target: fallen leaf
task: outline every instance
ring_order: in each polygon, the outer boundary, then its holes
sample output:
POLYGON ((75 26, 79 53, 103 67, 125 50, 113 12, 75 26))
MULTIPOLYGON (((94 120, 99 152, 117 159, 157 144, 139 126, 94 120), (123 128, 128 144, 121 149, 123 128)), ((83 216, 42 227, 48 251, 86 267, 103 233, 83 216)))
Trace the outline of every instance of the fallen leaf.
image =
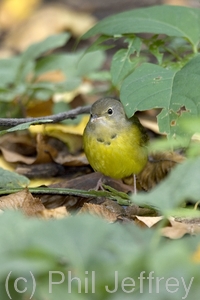
POLYGON ((111 223, 115 222, 117 219, 117 214, 112 212, 107 208, 105 206, 88 203, 84 203, 83 207, 81 209, 78 214, 85 214, 85 213, 100 217, 106 220, 111 223))
POLYGON ((11 163, 19 162, 23 162, 27 164, 31 164, 35 161, 36 157, 36 148, 35 139, 34 139, 28 134, 22 134, 10 133, 12 134, 7 134, 1 137, 0 140, 0 148, 2 152, 4 159, 8 162, 13 162, 11 163))
POLYGON ((168 226, 161 229, 161 233, 162 235, 171 239, 177 239, 182 237, 186 234, 194 235, 195 234, 200 233, 200 222, 199 224, 189 223, 179 222, 175 221, 175 219, 171 217, 169 220, 171 226, 168 226))
POLYGON ((75 125, 54 124, 42 125, 31 126, 29 131, 33 134, 36 134, 41 133, 50 137, 53 137, 61 141, 66 144, 71 154, 74 154, 82 150, 82 145, 83 145, 82 141, 82 137, 84 129, 88 121, 88 116, 84 116, 79 124, 75 125))
POLYGON ((5 196, 0 197, 0 209, 3 210, 12 209, 16 210, 21 209, 26 215, 31 216, 37 216, 38 212, 39 212, 45 209, 44 205, 42 203, 39 198, 34 198, 28 190, 29 189, 23 189, 25 190, 15 193, 5 196))
POLYGON ((88 164, 87 158, 86 158, 85 154, 81 153, 77 155, 71 155, 69 154, 65 155, 64 151, 57 154, 59 155, 55 158, 54 157, 54 161, 60 164, 67 166, 83 166, 88 164))
POLYGON ((26 215, 31 216, 36 216, 38 212, 39 212, 45 209, 39 198, 34 198, 30 192, 29 193, 28 189, 23 189, 25 190, 15 193, 5 196, 0 197, 0 209, 2 210, 6 210, 10 209, 19 210, 19 209, 23 211, 26 215))
MULTIPOLYGON (((52 109, 53 103, 51 99, 47 101, 37 101, 36 99, 34 100, 29 102, 24 109, 26 109, 26 116, 29 117, 40 117, 53 114, 52 113, 52 109)), ((35 126, 37 126, 36 124, 35 126)))
POLYGON ((108 199, 106 199, 106 200, 102 202, 101 206, 105 207, 108 210, 118 216, 123 215, 125 215, 125 211, 124 207, 120 205, 115 201, 108 199))
POLYGON ((140 216, 138 216, 134 217, 143 223, 148 227, 150 228, 156 224, 161 220, 164 218, 160 216, 156 217, 140 216))
POLYGON ((73 125, 56 124, 52 124, 38 125, 30 126, 30 132, 33 134, 41 133, 43 134, 47 134, 47 135, 56 137, 60 135, 58 134, 69 134, 82 135, 85 127, 88 122, 89 118, 89 116, 83 116, 79 124, 73 125))
POLYGON ((137 178, 140 186, 139 189, 149 190, 159 183, 160 181, 164 179, 174 166, 184 161, 185 159, 183 156, 174 152, 167 152, 163 153, 156 153, 152 154, 147 164, 141 173, 137 175, 137 178))
POLYGON ((12 209, 17 210, 21 208, 23 204, 24 200, 27 196, 27 191, 25 188, 25 190, 15 193, 5 196, 0 197, 0 209, 3 210, 12 209))
POLYGON ((45 210, 45 208, 40 199, 32 196, 33 195, 29 192, 27 192, 27 194, 22 204, 21 209, 26 215, 31 216, 40 216, 41 212, 45 210))
POLYGON ((60 207, 53 209, 46 209, 39 198, 37 198, 33 197, 31 193, 26 188, 25 190, 5 196, 0 197, 0 211, 9 210, 7 209, 21 210, 25 214, 28 216, 34 217, 38 217, 46 219, 53 218, 59 219, 64 217, 69 216, 69 214, 66 209, 66 207, 60 207))
POLYGON ((66 209, 66 207, 62 206, 63 207, 59 207, 52 209, 46 209, 42 210, 37 213, 37 216, 45 219, 55 218, 56 219, 60 219, 70 216, 70 214, 66 209))
POLYGON ((44 163, 48 163, 53 161, 52 157, 55 156, 57 156, 58 151, 57 150, 54 146, 52 146, 50 142, 48 137, 41 134, 37 134, 36 139, 36 146, 37 156, 34 162, 35 164, 44 163))

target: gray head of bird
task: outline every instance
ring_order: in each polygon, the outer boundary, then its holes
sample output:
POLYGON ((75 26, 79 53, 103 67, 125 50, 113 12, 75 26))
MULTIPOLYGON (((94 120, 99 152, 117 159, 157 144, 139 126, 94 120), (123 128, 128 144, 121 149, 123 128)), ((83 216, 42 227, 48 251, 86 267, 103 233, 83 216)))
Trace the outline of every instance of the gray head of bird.
POLYGON ((123 121, 127 120, 127 118, 125 114, 124 109, 121 103, 118 99, 112 98, 103 98, 98 100, 92 105, 91 110, 91 115, 90 122, 95 123, 101 124, 105 124, 111 126, 117 123, 118 124, 123 121))

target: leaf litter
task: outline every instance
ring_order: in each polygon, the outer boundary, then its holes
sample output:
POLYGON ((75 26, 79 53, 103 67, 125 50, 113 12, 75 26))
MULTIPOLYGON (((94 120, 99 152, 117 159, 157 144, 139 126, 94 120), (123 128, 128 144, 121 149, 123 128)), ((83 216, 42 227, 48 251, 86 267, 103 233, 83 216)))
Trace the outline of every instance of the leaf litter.
MULTIPOLYGON (((110 192, 116 191, 114 201, 105 197, 83 197, 75 195, 62 195, 40 194, 33 196, 27 189, 0 198, 0 210, 4 211, 9 209, 22 210, 27 216, 43 218, 43 219, 68 217, 76 214, 78 215, 87 213, 103 219, 110 223, 121 222, 131 222, 140 227, 149 228, 157 226, 163 218, 154 209, 146 207, 141 207, 137 205, 120 205, 120 199, 121 193, 125 195, 131 191, 131 188, 122 182, 105 176, 97 172, 94 173, 89 166, 81 147, 77 148, 78 153, 70 154, 69 147, 62 141, 48 135, 44 135, 40 133, 34 136, 27 132, 27 134, 10 134, 1 138, 0 147, 5 160, 16 165, 16 170, 26 176, 30 177, 39 176, 43 177, 47 176, 58 177, 58 182, 48 186, 52 188, 66 188, 89 191, 95 189, 97 183, 101 178, 105 187, 109 187, 110 192), (61 161, 60 156, 66 157, 61 161), (55 166, 59 168, 55 173, 55 166), (70 168, 74 168, 74 172, 70 168)), ((138 191, 148 191, 153 187, 163 180, 174 166, 184 161, 184 157, 178 154, 172 152, 164 153, 154 154, 143 171, 137 178, 137 187, 138 191)), ((160 232, 162 235, 172 239, 180 238, 186 234, 195 234, 199 232, 199 224, 191 225, 168 218, 168 225, 164 225, 160 232)))

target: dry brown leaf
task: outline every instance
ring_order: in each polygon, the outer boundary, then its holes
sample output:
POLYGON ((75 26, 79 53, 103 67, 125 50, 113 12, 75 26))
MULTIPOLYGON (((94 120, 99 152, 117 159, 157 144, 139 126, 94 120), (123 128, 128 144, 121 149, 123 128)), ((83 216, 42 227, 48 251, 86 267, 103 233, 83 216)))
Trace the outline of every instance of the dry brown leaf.
POLYGON ((161 229, 161 233, 162 235, 171 239, 177 239, 182 237, 186 234, 190 234, 191 235, 195 234, 200 233, 200 224, 189 223, 179 222, 175 221, 175 219, 171 217, 170 219, 169 217, 169 221, 171 225, 172 226, 168 226, 161 229))
POLYGON ((66 8, 66 5, 55 4, 51 4, 43 7, 38 10, 27 20, 23 22, 18 25, 10 32, 5 41, 5 46, 14 49, 18 51, 24 51, 27 47, 33 43, 38 42, 46 38, 51 35, 65 31, 70 31, 76 37, 81 35, 84 33, 94 25, 96 21, 95 18, 88 14, 74 11, 66 8))
POLYGON ((88 164, 87 158, 86 158, 85 154, 81 153, 77 155, 69 155, 71 154, 63 155, 66 153, 60 152, 56 158, 54 158, 54 161, 60 164, 67 166, 83 166, 88 164))
POLYGON ((160 134, 160 133, 159 129, 158 124, 155 118, 153 119, 151 119, 140 117, 140 121, 143 126, 148 129, 158 134, 160 134))
POLYGON ((8 162, 13 162, 11 163, 18 162, 23 162, 27 164, 31 164, 35 161, 36 155, 36 150, 35 139, 33 139, 29 134, 23 135, 25 134, 18 134, 20 135, 13 133, 15 134, 7 134, 1 137, 0 140, 0 149, 2 152, 4 159, 8 162))
POLYGON ((25 190, 15 193, 5 196, 0 197, 0 209, 5 210, 10 209, 19 210, 19 209, 23 211, 26 215, 31 216, 37 216, 37 213, 45 209, 39 198, 34 198, 30 192, 26 189, 25 190))
POLYGON ((66 207, 62 206, 63 207, 59 207, 52 209, 45 209, 37 213, 37 216, 40 217, 44 218, 45 219, 55 218, 56 219, 60 219, 70 216, 70 214, 66 209, 66 207))
POLYGON ((34 157, 30 157, 22 155, 16 152, 13 152, 13 150, 7 149, 6 149, 3 147, 1 147, 1 150, 4 157, 7 162, 15 163, 16 162, 23 162, 27 164, 31 164, 34 163, 35 159, 34 157))
POLYGON ((42 203, 39 198, 34 198, 30 192, 26 189, 23 189, 25 190, 16 193, 5 196, 0 197, 0 209, 4 210, 11 209, 17 210, 20 209, 27 215, 30 216, 37 216, 38 212, 39 212, 45 209, 44 205, 42 203))
POLYGON ((53 209, 49 209, 51 210, 46 209, 39 198, 37 198, 33 197, 31 193, 28 192, 22 204, 21 210, 27 215, 29 216, 36 217, 44 218, 45 219, 54 218, 58 219, 63 218, 70 215, 69 214, 65 207, 60 207, 53 209))
POLYGON ((117 220, 117 216, 116 213, 111 212, 109 209, 104 206, 100 205, 93 204, 89 203, 84 203, 83 207, 81 209, 78 214, 85 214, 85 213, 100 217, 106 220, 111 223, 115 222, 117 220))
POLYGON ((36 139, 36 144, 37 156, 34 162, 35 164, 42 163, 48 163, 53 161, 52 157, 57 155, 58 152, 56 148, 49 143, 49 139, 48 137, 41 134, 37 134, 36 139))
POLYGON ((21 208, 25 199, 26 199, 27 195, 27 191, 25 188, 25 190, 12 194, 5 196, 0 197, 0 209, 3 210, 12 209, 17 210, 21 208))
MULTIPOLYGON (((69 149, 67 145, 59 139, 49 136, 38 133, 34 138, 29 135, 17 135, 13 134, 7 135, 0 139, 0 149, 2 152, 4 159, 8 162, 15 163, 19 162, 24 163, 28 165, 53 162, 69 166, 78 166, 87 165, 88 162, 84 154, 82 153, 75 155, 69 154, 69 149)), ((69 133, 68 138, 72 153, 79 152, 82 148, 82 137, 78 135, 70 134, 69 133)))
POLYGON ((115 201, 108 199, 107 199, 100 205, 103 206, 111 212, 118 216, 123 215, 125 214, 125 210, 124 207, 120 205, 115 201))
POLYGON ((47 115, 51 115, 52 113, 52 109, 53 103, 51 99, 47 101, 39 101, 35 99, 32 101, 29 102, 24 109, 26 109, 26 116, 29 117, 42 117, 47 115))
MULTIPOLYGON (((36 134, 40 133, 47 136, 55 138, 61 141, 66 144, 68 149, 71 154, 74 154, 82 150, 82 135, 85 127, 88 121, 88 116, 84 116, 79 124, 74 125, 54 124, 40 125, 32 126, 30 127, 30 131, 32 134, 36 134)), ((66 157, 66 152, 65 155, 66 157)))
POLYGON ((164 218, 160 216, 156 217, 136 216, 136 220, 137 219, 143 223, 148 227, 150 228, 156 224, 161 220, 164 218))
MULTIPOLYGON (((65 175, 64 174, 66 173, 66 169, 63 166, 53 162, 51 163, 45 163, 30 165, 24 165, 20 164, 20 165, 16 167, 15 172, 19 173, 17 174, 23 175, 29 178, 29 179, 38 178, 44 178, 42 179, 48 178, 65 175)), ((43 185, 44 185, 44 182, 38 182, 38 185, 36 186, 43 185)), ((53 182, 48 183, 50 184, 53 183, 53 182)), ((54 179, 54 183, 55 183, 55 179, 54 179)))
POLYGON ((164 153, 158 153, 152 154, 151 160, 149 160, 143 171, 139 174, 138 174, 137 178, 142 189, 147 190, 151 189, 152 188, 167 176, 167 175, 176 164, 179 163, 183 162, 185 159, 183 156, 174 152, 166 152, 164 153))
POLYGON ((5 196, 0 197, 0 211, 8 210, 9 209, 20 210, 28 216, 44 218, 45 219, 54 218, 58 219, 63 218, 67 216, 69 216, 69 214, 66 209, 66 207, 60 207, 53 209, 45 209, 45 208, 40 199, 38 198, 33 197, 31 193, 26 189, 25 190, 12 194, 5 196))
POLYGON ((22 204, 21 210, 27 215, 30 216, 40 216, 41 213, 45 208, 40 199, 38 198, 33 197, 31 193, 29 192, 27 192, 27 195, 24 200, 22 204))

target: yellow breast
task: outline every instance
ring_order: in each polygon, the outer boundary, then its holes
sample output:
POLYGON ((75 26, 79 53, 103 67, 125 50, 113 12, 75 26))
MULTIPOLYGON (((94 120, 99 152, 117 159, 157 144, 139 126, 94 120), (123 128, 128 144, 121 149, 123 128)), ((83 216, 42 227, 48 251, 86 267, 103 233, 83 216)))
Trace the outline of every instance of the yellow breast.
POLYGON ((133 125, 130 131, 118 129, 115 134, 111 133, 109 136, 109 131, 106 131, 104 135, 102 132, 100 139, 96 134, 95 131, 89 130, 85 130, 83 138, 84 146, 84 150, 89 162, 93 169, 113 178, 119 179, 127 177, 133 174, 138 174, 143 169, 147 162, 147 150, 145 146, 141 142, 141 133, 137 126, 133 125))

